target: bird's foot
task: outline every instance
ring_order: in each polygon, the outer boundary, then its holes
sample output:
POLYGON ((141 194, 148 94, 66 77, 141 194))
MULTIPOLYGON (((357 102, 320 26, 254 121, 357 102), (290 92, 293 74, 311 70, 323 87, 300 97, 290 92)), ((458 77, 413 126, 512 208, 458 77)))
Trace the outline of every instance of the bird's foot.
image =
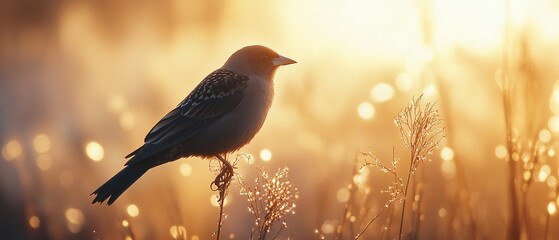
POLYGON ((220 173, 216 176, 215 180, 211 183, 210 187, 212 191, 219 191, 219 195, 218 202, 224 201, 225 195, 225 193, 229 186, 231 182, 234 175, 234 166, 228 161, 223 157, 219 155, 215 155, 220 161, 220 173))

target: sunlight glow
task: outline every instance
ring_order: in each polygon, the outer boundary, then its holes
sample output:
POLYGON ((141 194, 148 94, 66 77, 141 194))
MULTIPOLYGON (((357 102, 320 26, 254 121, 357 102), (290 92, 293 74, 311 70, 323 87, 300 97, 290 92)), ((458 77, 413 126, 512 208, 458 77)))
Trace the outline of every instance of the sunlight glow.
POLYGON ((436 95, 437 93, 437 87, 433 84, 429 84, 423 89, 423 93, 425 97, 432 97, 436 95))
POLYGON ((552 131, 556 133, 559 132, 559 115, 553 115, 555 116, 551 116, 548 121, 548 128, 552 131))
POLYGON ((373 105, 371 103, 367 102, 362 102, 358 107, 358 114, 361 118, 365 120, 369 120, 373 118, 375 114, 375 109, 373 105))
POLYGON ((42 154, 37 157, 36 162, 37 166, 40 170, 45 171, 51 168, 52 164, 52 161, 50 156, 46 154, 42 154))
POLYGON ((371 171, 367 168, 362 168, 359 170, 359 174, 357 174, 353 176, 353 180, 356 185, 360 187, 364 186, 369 176, 370 172, 371 171))
POLYGON ((128 205, 126 209, 129 216, 133 217, 137 217, 139 214, 139 209, 135 204, 131 204, 129 205, 128 205))
POLYGON ((267 162, 271 160, 272 158, 272 152, 268 149, 262 149, 260 152, 260 157, 263 161, 267 162))
POLYGON ((338 201, 342 203, 344 203, 348 201, 350 197, 350 193, 348 189, 346 188, 340 188, 337 192, 336 196, 338 201))
POLYGON ((127 220, 123 220, 121 224, 122 224, 122 226, 126 228, 129 227, 129 221, 127 220))
POLYGON ((34 149, 39 153, 45 153, 49 151, 51 146, 51 142, 48 136, 44 134, 39 134, 34 138, 33 143, 34 149))
POLYGON ((556 180, 555 176, 549 176, 547 179, 547 184, 550 188, 554 188, 557 187, 557 178, 556 180))
POLYGON ((447 210, 444 208, 440 208, 438 212, 439 217, 442 218, 446 217, 447 215, 447 210))
POLYGON ((549 215, 555 215, 557 211, 557 207, 555 203, 552 201, 551 200, 548 204, 547 208, 549 215))
POLYGON ((538 179, 541 183, 542 182, 546 181, 548 177, 549 177, 551 172, 551 168, 547 165, 542 165, 538 175, 538 179))
POLYGON ((331 221, 325 221, 322 225, 321 227, 321 231, 325 234, 330 234, 334 233, 335 229, 334 224, 333 225, 331 221))
POLYGON ((404 92, 408 91, 412 88, 413 84, 413 78, 410 74, 406 73, 402 73, 397 76, 395 81, 395 85, 397 89, 404 92))
POLYGON ((523 175, 522 176, 525 181, 531 180, 530 179, 532 175, 530 171, 523 171, 523 175))
MULTIPOLYGON (((212 194, 210 198, 210 202, 212 206, 217 207, 219 207, 219 201, 218 203, 219 195, 217 194, 212 194)), ((227 206, 229 203, 231 196, 226 196, 224 200, 223 206, 227 206)))
POLYGON ((554 157, 556 155, 556 151, 552 148, 551 148, 547 151, 547 155, 550 157, 554 157))
POLYGON ((28 221, 30 226, 33 228, 38 228, 40 225, 40 219, 36 216, 31 216, 28 221))
POLYGON ((10 140, 2 149, 2 154, 5 160, 6 159, 8 161, 14 160, 21 156, 22 152, 22 147, 20 143, 16 140, 10 140))
POLYGON ((65 213, 66 219, 68 223, 67 225, 69 230, 74 233, 76 233, 80 231, 85 221, 85 218, 83 214, 79 209, 73 208, 68 208, 65 213))
POLYGON ((187 237, 187 232, 185 227, 180 225, 175 225, 171 227, 169 231, 170 231, 170 235, 171 235, 173 239, 186 239, 187 237))
POLYGON ((451 148, 447 147, 445 147, 441 150, 440 154, 441 158, 445 161, 449 161, 453 160, 454 156, 454 152, 451 148))
POLYGON ((539 133, 539 140, 544 143, 549 143, 551 140, 551 135, 550 131, 546 129, 542 129, 539 133))
POLYGON ((189 176, 192 174, 192 166, 191 168, 190 164, 186 163, 182 163, 179 168, 181 175, 186 176, 184 177, 189 176))
POLYGON ((86 146, 85 150, 87 155, 91 160, 96 161, 100 161, 103 159, 104 155, 104 150, 102 146, 98 143, 94 141, 90 141, 86 146))
POLYGON ((550 99, 549 100, 549 107, 552 112, 556 115, 559 115, 559 80, 556 80, 555 84, 554 84, 550 99))
POLYGON ((386 83, 382 82, 377 84, 371 89, 370 94, 371 97, 374 101, 379 102, 384 102, 389 100, 393 98, 395 93, 394 89, 391 84, 386 83))
POLYGON ((506 147, 502 145, 498 145, 495 149, 495 156, 500 159, 505 159, 505 158, 507 155, 507 151, 506 147))

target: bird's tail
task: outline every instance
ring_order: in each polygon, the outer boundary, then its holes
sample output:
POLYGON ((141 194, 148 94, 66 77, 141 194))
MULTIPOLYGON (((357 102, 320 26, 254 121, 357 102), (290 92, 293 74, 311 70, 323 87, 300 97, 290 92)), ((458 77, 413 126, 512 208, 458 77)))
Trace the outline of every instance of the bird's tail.
POLYGON ((141 164, 136 164, 127 166, 110 179, 91 194, 92 195, 96 195, 92 203, 93 204, 98 203, 96 202, 102 203, 109 198, 108 205, 110 205, 126 190, 137 180, 153 166, 141 164))

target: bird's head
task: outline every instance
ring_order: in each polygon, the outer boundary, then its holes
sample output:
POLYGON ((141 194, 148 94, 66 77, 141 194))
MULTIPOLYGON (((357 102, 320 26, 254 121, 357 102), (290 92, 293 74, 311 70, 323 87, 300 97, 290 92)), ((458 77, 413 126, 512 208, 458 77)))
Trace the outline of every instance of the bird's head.
POLYGON ((232 54, 222 68, 230 70, 242 75, 254 75, 254 74, 262 76, 271 81, 276 69, 280 66, 296 63, 296 61, 280 55, 274 51, 266 47, 258 45, 254 45, 252 46, 248 46, 241 49, 232 54))

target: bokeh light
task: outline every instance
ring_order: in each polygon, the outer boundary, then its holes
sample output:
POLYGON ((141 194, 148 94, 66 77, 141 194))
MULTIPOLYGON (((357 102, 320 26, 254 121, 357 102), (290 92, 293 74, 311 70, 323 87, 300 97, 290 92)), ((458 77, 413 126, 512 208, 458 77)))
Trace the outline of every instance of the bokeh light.
POLYGON ((47 135, 43 134, 39 134, 34 138, 33 143, 34 149, 39 153, 45 153, 49 151, 51 147, 51 143, 50 139, 47 135))
POLYGON ((182 163, 179 168, 179 170, 181 174, 182 175, 186 177, 186 176, 190 176, 192 173, 192 166, 191 168, 190 164, 186 163, 182 163))
POLYGON ((377 84, 370 90, 370 95, 373 100, 377 102, 384 102, 389 100, 393 98, 395 93, 394 89, 391 85, 387 83, 382 82, 377 84))
POLYGON ((454 152, 451 148, 447 147, 443 147, 441 150, 440 154, 441 158, 445 161, 449 161, 453 160, 454 156, 454 152))
POLYGON ((396 77, 395 84, 398 90, 405 92, 411 90, 414 81, 412 76, 410 74, 406 73, 401 73, 396 77))
POLYGON ((260 157, 263 161, 267 162, 271 160, 272 158, 272 152, 268 149, 262 149, 260 152, 260 157))
POLYGON ((2 149, 2 154, 4 158, 5 159, 9 161, 14 160, 21 156, 23 150, 21 144, 16 140, 10 140, 2 149))
POLYGON ((551 168, 547 165, 542 165, 539 172, 538 177, 538 181, 543 182, 545 182, 550 175, 551 171, 551 168))
POLYGON ((556 203, 552 201, 548 203, 547 210, 550 216, 551 215, 555 215, 557 212, 557 205, 555 204, 556 203))
POLYGON ((338 201, 343 203, 348 201, 350 197, 350 194, 349 189, 345 188, 342 188, 337 191, 336 197, 338 201))
POLYGON ((547 182, 548 187, 553 188, 557 187, 557 178, 554 176, 550 176, 548 177, 546 182, 547 182))
POLYGON ((439 217, 442 218, 446 217, 448 213, 448 211, 444 208, 440 208, 438 212, 439 217))
POLYGON ((423 95, 426 97, 432 97, 436 95, 437 93, 437 88, 434 84, 430 84, 424 88, 423 91, 423 95))
POLYGON ((371 103, 367 102, 363 102, 359 104, 357 111, 359 116, 360 117, 365 120, 369 120, 373 118, 375 114, 375 109, 373 105, 371 103))
POLYGON ((552 138, 550 131, 546 129, 542 129, 539 133, 539 140, 544 143, 549 143, 551 140, 551 136, 552 138))
POLYGON ((496 147, 494 151, 496 157, 500 159, 505 159, 505 158, 507 155, 507 150, 505 146, 501 145, 500 145, 496 147))
MULTIPOLYGON (((214 207, 218 207, 220 206, 218 201, 219 197, 218 194, 212 194, 212 196, 210 198, 210 204, 214 207)), ((223 206, 228 206, 229 202, 230 204, 231 196, 226 196, 223 203, 223 206)))
POLYGON ((51 155, 43 154, 42 154, 37 157, 36 162, 38 168, 43 171, 46 171, 50 169, 52 165, 52 160, 50 156, 51 155))
POLYGON ((85 148, 85 151, 87 155, 91 160, 96 161, 100 161, 103 159, 104 155, 104 150, 102 146, 98 143, 94 141, 88 142, 85 148))
POLYGON ((174 225, 173 227, 172 225, 169 231, 170 231, 170 235, 171 235, 173 239, 187 239, 187 232, 185 227, 180 225, 174 225))
POLYGON ((79 209, 74 208, 70 208, 66 210, 65 215, 66 217, 68 230, 73 233, 78 233, 81 229, 85 222, 85 218, 83 214, 79 209))
POLYGON ((555 133, 559 132, 559 117, 558 115, 554 115, 550 117, 548 121, 548 128, 555 133))
POLYGON ((334 224, 330 221, 326 221, 322 224, 321 229, 322 233, 327 234, 333 234, 335 230, 335 228, 334 224))
POLYGON ((28 221, 30 226, 33 228, 38 228, 40 225, 40 219, 36 216, 31 216, 28 221))
POLYGON ((137 217, 139 214, 139 208, 134 204, 130 204, 126 207, 126 211, 129 216, 135 218, 133 217, 137 217))

